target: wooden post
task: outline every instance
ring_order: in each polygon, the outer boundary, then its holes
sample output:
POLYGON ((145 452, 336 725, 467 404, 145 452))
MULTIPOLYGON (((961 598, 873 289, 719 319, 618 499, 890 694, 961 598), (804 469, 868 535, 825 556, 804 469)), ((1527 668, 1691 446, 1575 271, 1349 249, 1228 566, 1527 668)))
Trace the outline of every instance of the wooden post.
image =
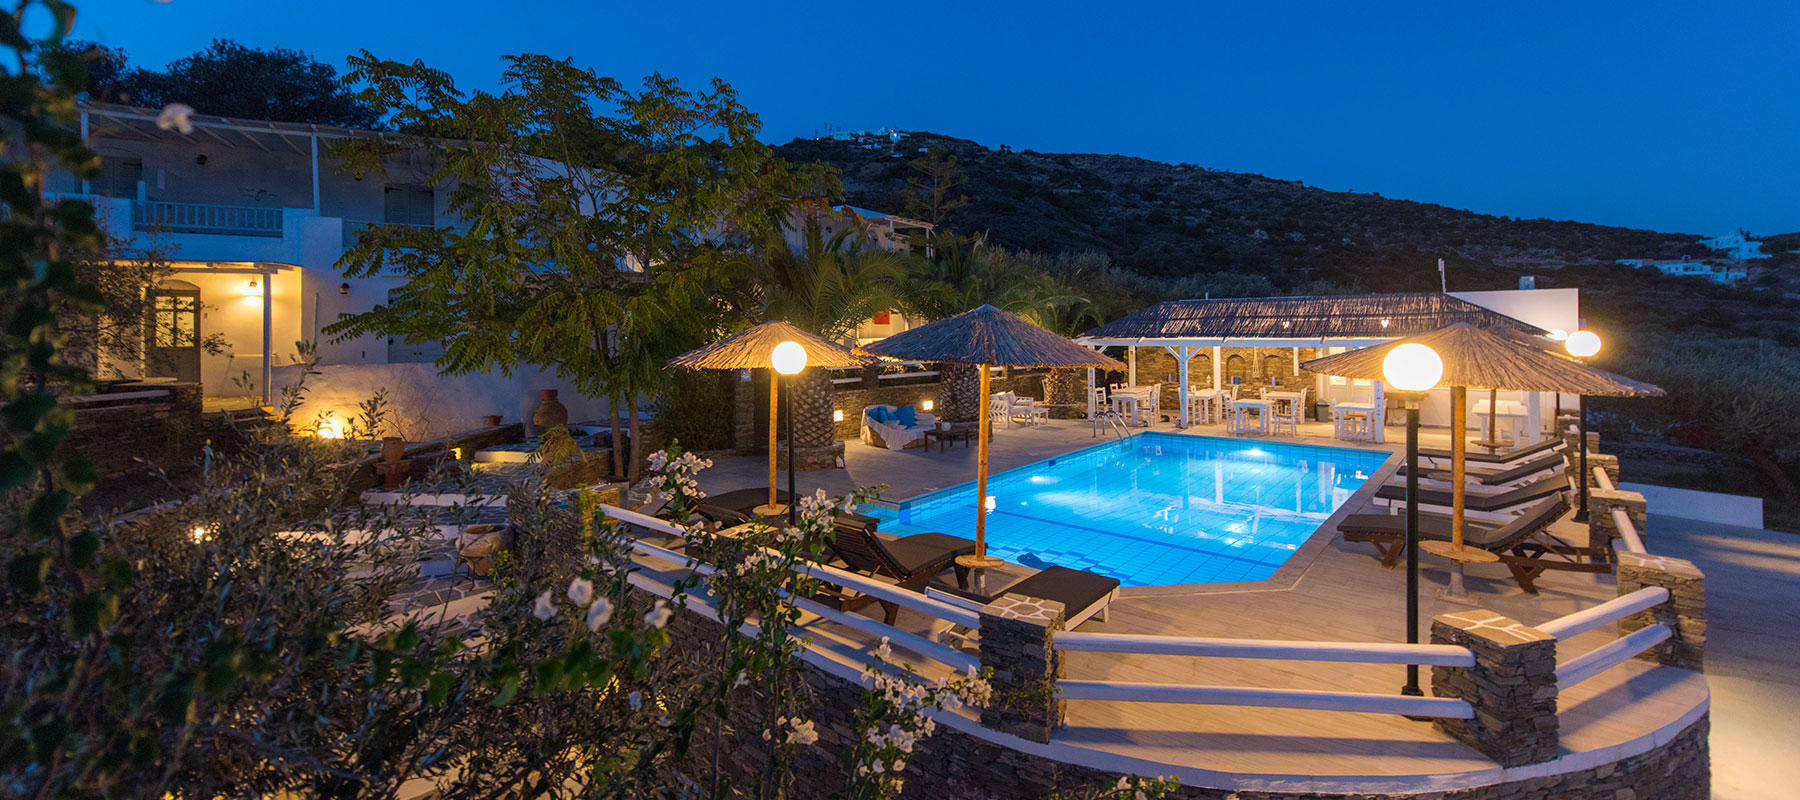
POLYGON ((1465 433, 1467 388, 1459 385, 1451 388, 1452 413, 1453 499, 1453 550, 1461 550, 1463 546, 1463 530, 1464 526, 1466 437, 1465 433))
MULTIPOLYGON (((1497 398, 1497 388, 1490 388, 1490 408, 1488 418, 1488 426, 1487 441, 1492 444, 1497 445, 1499 441, 1497 437, 1497 419, 1498 415, 1497 398)), ((1515 446, 1520 443, 1515 442, 1515 446)))
MULTIPOLYGON (((780 376, 771 369, 770 382, 769 417, 768 474, 768 492, 767 515, 775 514, 778 501, 776 477, 777 473, 777 452, 779 400, 779 390, 780 376)), ((789 446, 794 446, 790 441, 789 446)))
POLYGON ((990 378, 988 365, 981 363, 978 367, 980 376, 979 383, 978 452, 976 506, 977 519, 975 528, 977 549, 974 555, 978 558, 985 558, 985 535, 986 494, 991 416, 988 406, 989 402, 990 378))

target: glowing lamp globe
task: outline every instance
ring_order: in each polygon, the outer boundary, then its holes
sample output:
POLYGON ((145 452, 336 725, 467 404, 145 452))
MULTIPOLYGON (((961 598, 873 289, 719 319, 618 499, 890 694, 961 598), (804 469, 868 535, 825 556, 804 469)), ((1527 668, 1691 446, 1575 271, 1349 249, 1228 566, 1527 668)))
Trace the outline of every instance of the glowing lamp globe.
POLYGON ((1555 341, 1566 341, 1568 334, 1565 330, 1559 328, 1555 329, 1551 329, 1545 337, 1555 341))
POLYGON ((1591 331, 1579 330, 1570 334, 1565 342, 1565 347, 1570 354, 1579 358, 1594 356, 1601 348, 1601 339, 1591 331))
POLYGON ((775 371, 784 375, 795 375, 805 368, 807 361, 807 354, 803 346, 796 341, 784 341, 776 346, 771 355, 771 364, 775 371))
POLYGON ((1426 391, 1436 385, 1443 374, 1444 368, 1441 357, 1431 348, 1423 344, 1409 343, 1395 347, 1384 357, 1382 368, 1384 380, 1391 386, 1401 391, 1416 392, 1426 391))

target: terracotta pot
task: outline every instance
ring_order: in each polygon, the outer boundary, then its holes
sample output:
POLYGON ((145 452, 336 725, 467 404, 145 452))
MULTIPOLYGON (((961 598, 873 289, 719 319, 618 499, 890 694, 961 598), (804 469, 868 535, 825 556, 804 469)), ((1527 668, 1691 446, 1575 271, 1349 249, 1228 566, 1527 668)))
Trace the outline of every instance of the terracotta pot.
POLYGON ((568 410, 558 399, 558 390, 552 389, 543 389, 541 393, 541 401, 533 411, 531 420, 533 425, 540 433, 547 428, 560 425, 566 425, 568 421, 568 410))
POLYGON ((502 424, 502 415, 487 415, 485 418, 485 422, 488 427, 496 427, 502 424))
POLYGON ((491 571, 494 557, 511 549, 515 540, 515 535, 509 526, 504 524, 480 524, 469 526, 460 533, 458 540, 458 552, 474 573, 486 577, 491 571))
POLYGON ((405 443, 401 437, 395 436, 387 436, 382 438, 381 451, 382 458, 387 462, 398 462, 404 457, 405 443))

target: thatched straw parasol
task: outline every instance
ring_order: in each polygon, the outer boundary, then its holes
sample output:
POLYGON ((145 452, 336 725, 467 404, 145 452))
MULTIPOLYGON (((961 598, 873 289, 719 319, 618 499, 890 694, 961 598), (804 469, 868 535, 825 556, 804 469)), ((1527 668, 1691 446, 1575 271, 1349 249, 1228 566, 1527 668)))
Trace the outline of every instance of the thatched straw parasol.
MULTIPOLYGON (((771 368, 772 353, 777 346, 786 341, 798 342, 807 352, 807 366, 829 367, 862 366, 870 361, 846 347, 803 330, 785 321, 768 321, 669 360, 668 366, 690 369, 736 369, 771 368)), ((771 516, 784 510, 778 503, 776 484, 779 377, 772 374, 770 382, 768 469, 769 504, 757 510, 771 516)))
MULTIPOLYGON (((1621 397, 1661 396, 1664 392, 1659 387, 1589 367, 1569 356, 1536 343, 1531 336, 1514 330, 1481 328, 1458 324, 1424 334, 1306 362, 1301 367, 1316 373, 1360 379, 1383 380, 1382 362, 1391 349, 1409 343, 1424 344, 1440 354, 1445 369, 1439 383, 1452 388, 1453 512, 1453 536, 1448 556, 1459 561, 1482 559, 1473 552, 1463 553, 1466 392, 1469 387, 1621 397)), ((1498 410, 1490 406, 1490 420, 1498 410)))
POLYGON ((911 329, 860 349, 864 352, 899 359, 976 365, 979 376, 978 451, 976 498, 976 555, 967 566, 989 567, 998 565, 999 560, 985 557, 985 507, 987 470, 991 422, 986 408, 990 386, 990 366, 1029 367, 1081 367, 1120 368, 1121 363, 988 304, 968 312, 911 329))

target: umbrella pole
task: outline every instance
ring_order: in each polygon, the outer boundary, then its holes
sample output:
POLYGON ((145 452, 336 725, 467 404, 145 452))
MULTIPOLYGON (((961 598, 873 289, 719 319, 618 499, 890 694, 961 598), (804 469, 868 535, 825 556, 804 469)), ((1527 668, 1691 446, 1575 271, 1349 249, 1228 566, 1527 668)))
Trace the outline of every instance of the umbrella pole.
POLYGON ((985 517, 986 513, 988 461, 990 432, 990 417, 987 406, 990 388, 990 374, 986 363, 977 365, 979 372, 978 417, 978 453, 976 497, 977 517, 975 529, 976 555, 978 559, 985 558, 985 517))
POLYGON ((1463 547, 1465 505, 1466 443, 1466 412, 1467 388, 1459 385, 1451 387, 1452 418, 1451 425, 1452 429, 1453 485, 1453 514, 1452 541, 1453 549, 1460 551, 1463 547))
POLYGON ((1497 388, 1490 388, 1490 408, 1488 416, 1488 429, 1487 442, 1494 443, 1497 447, 1499 441, 1497 437, 1497 419, 1498 415, 1497 400, 1497 388))

